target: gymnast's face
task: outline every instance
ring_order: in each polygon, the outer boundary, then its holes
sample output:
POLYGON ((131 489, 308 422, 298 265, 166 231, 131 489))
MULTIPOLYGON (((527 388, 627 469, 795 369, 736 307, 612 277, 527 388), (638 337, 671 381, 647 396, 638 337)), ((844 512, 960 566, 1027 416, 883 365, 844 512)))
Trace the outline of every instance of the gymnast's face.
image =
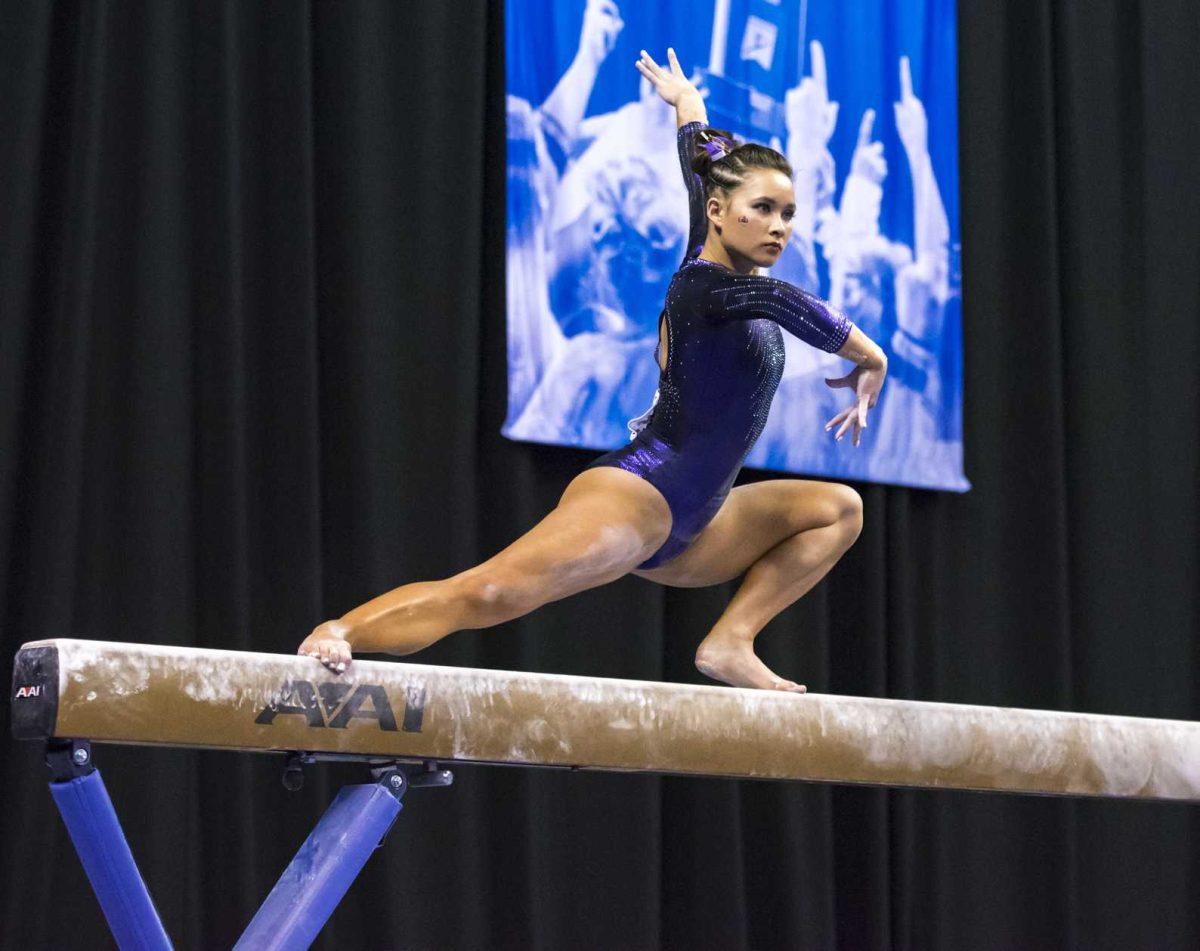
POLYGON ((786 174, 775 169, 751 169, 737 188, 724 194, 716 193, 708 199, 708 214, 711 224, 721 229, 715 239, 722 243, 736 265, 769 267, 777 262, 791 235, 796 206, 793 184, 786 174))

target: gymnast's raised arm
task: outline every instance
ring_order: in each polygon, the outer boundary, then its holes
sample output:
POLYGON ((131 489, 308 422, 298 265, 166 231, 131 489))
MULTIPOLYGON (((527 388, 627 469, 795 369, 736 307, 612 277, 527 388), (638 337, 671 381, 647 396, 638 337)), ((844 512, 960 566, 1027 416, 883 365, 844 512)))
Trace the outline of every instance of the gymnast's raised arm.
POLYGON ((702 136, 707 134, 707 111, 701 94, 684 75, 673 49, 668 49, 669 71, 659 67, 645 51, 641 51, 641 58, 635 64, 641 74, 649 80, 661 98, 675 108, 677 127, 677 149, 683 180, 688 193, 689 229, 685 259, 696 257, 703 246, 707 232, 704 184, 692 167, 692 160, 702 136))

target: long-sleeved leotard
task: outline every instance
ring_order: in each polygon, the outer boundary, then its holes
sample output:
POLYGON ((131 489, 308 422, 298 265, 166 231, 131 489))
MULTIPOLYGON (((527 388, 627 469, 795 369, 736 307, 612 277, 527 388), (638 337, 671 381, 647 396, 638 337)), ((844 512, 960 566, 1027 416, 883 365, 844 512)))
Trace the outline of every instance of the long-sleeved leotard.
POLYGON ((597 459, 591 466, 616 466, 644 478, 663 493, 673 517, 670 537, 640 568, 654 568, 682 553, 713 518, 727 496, 749 450, 762 432, 785 363, 781 327, 819 349, 834 353, 844 345, 852 324, 823 301, 785 282, 763 276, 738 274, 719 264, 698 258, 707 232, 703 183, 690 167, 696 140, 704 126, 696 121, 679 128, 676 144, 689 197, 690 225, 686 257, 670 283, 660 321, 665 321, 667 351, 654 410, 629 444, 597 459))

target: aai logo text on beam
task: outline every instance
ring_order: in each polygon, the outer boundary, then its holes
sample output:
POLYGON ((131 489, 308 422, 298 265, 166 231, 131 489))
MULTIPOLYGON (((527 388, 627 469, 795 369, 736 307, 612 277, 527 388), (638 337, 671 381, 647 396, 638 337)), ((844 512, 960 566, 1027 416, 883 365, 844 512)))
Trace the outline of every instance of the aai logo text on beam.
POLYGON ((330 682, 315 684, 306 680, 290 680, 285 683, 276 697, 261 710, 254 721, 259 724, 272 725, 279 716, 303 716, 310 728, 346 729, 355 720, 375 721, 381 731, 421 732, 426 691, 418 686, 407 688, 402 720, 399 728, 391 700, 383 686, 376 684, 353 684, 330 682))

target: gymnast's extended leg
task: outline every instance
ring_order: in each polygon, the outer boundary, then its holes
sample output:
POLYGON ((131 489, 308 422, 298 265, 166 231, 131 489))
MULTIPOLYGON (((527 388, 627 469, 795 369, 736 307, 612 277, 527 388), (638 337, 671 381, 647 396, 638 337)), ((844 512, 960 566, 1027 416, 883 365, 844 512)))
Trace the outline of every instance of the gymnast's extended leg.
POLYGON ((730 581, 745 572, 745 577, 723 614, 697 649, 696 665, 704 674, 733 685, 804 692, 806 687, 776 675, 753 653, 754 638, 770 620, 809 591, 825 575, 857 538, 862 526, 862 502, 855 490, 841 484, 796 480, 774 480, 735 488, 714 520, 685 552, 658 568, 634 573, 671 586, 698 587, 730 581))
POLYGON ((333 669, 343 669, 350 661, 352 651, 410 654, 457 630, 485 628, 522 616, 544 604, 622 577, 656 551, 670 533, 671 513, 663 496, 647 481, 613 466, 586 470, 569 483, 556 508, 527 533, 487 561, 448 579, 403 585, 360 606, 338 620, 322 623, 302 644, 298 653, 314 656, 333 669))

